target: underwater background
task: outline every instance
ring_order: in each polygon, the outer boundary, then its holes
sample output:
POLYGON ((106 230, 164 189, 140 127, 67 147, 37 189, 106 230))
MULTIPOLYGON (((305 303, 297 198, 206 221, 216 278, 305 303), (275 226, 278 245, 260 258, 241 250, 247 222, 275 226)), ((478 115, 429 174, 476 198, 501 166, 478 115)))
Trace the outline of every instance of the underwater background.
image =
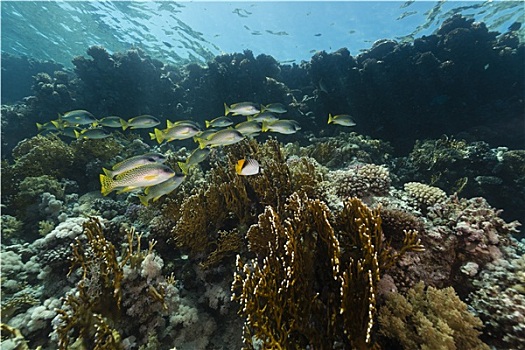
POLYGON ((253 2, 1 1, 1 348, 11 349, 524 349, 525 340, 525 238, 521 224, 525 221, 525 8, 521 1, 253 2))

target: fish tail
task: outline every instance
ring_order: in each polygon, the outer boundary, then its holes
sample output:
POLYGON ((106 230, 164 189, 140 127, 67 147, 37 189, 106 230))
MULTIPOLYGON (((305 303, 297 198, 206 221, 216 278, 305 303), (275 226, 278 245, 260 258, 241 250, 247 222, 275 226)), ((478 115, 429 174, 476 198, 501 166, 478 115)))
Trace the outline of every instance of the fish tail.
POLYGON ((63 129, 64 126, 61 119, 57 120, 54 120, 50 122, 58 129, 63 129))
POLYGON ((38 131, 42 131, 43 127, 43 124, 37 123, 36 122, 37 129, 38 131))
POLYGON ((139 201, 140 199, 141 204, 147 207, 149 203, 148 202, 148 196, 138 195, 139 201))
POLYGON ((149 135, 151 140, 155 140, 156 138, 156 137, 155 133, 151 133, 150 131, 149 135))
POLYGON ((227 116, 230 112, 230 109, 228 105, 225 103, 224 102, 225 114, 223 115, 227 116))
POLYGON ((212 123, 209 121, 205 120, 205 127, 208 128, 210 127, 212 123))
POLYGON ((261 112, 259 113, 262 113, 267 110, 267 106, 261 104, 261 112))
POLYGON ((329 113, 328 118, 328 122, 327 124, 333 123, 334 120, 332 115, 333 114, 329 113))
POLYGON ((184 175, 188 175, 189 169, 190 168, 186 162, 185 162, 180 161, 177 163, 184 175))
POLYGON ((73 130, 76 138, 78 139, 82 138, 82 134, 78 131, 77 130, 73 130))
POLYGON ((261 130, 262 132, 266 132, 270 129, 268 127, 268 123, 267 121, 263 121, 262 123, 261 130))
POLYGON ((120 123, 122 126, 123 131, 125 131, 129 126, 128 122, 126 120, 122 119, 120 119, 120 123))
POLYGON ((164 140, 164 135, 162 131, 160 129, 156 128, 154 129, 154 133, 158 143, 161 144, 164 140))
POLYGON ((101 192, 103 196, 107 196, 109 193, 113 191, 114 187, 114 183, 112 178, 106 175, 102 174, 100 174, 101 192))
POLYGON ((199 148, 202 149, 204 149, 207 145, 207 140, 206 140, 202 138, 197 138, 196 140, 199 144, 199 148))

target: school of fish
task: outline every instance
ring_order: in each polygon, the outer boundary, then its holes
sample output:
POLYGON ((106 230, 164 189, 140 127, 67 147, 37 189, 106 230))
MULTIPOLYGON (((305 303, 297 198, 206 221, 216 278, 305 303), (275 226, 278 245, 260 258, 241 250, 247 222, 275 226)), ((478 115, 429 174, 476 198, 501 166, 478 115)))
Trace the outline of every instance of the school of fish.
MULTIPOLYGON (((79 139, 102 139, 113 136, 109 129, 133 130, 154 128, 148 135, 159 144, 179 140, 193 139, 198 145, 185 160, 177 163, 181 171, 176 171, 164 164, 167 159, 162 153, 147 153, 126 159, 116 164, 110 169, 103 168, 103 174, 100 173, 101 193, 105 196, 114 191, 121 193, 138 190, 143 191, 138 197, 143 205, 147 206, 150 201, 155 201, 175 190, 184 180, 191 168, 205 160, 211 152, 213 148, 235 144, 246 138, 252 138, 264 132, 271 132, 283 134, 293 134, 302 129, 297 121, 289 119, 279 119, 280 115, 287 112, 286 107, 280 103, 261 105, 250 102, 241 102, 230 105, 224 104, 224 115, 205 122, 205 129, 192 120, 167 121, 164 129, 156 128, 161 122, 153 116, 145 114, 125 120, 117 116, 108 116, 98 119, 87 110, 73 110, 60 115, 58 119, 43 124, 37 123, 38 132, 44 134, 52 133, 61 136, 79 139), (235 121, 240 117, 246 117, 241 121, 235 121)), ((250 176, 258 174, 262 171, 257 160, 249 158, 239 160, 235 166, 235 172, 241 176, 250 176)), ((357 125, 352 116, 346 114, 328 115, 328 123, 349 127, 357 125)))

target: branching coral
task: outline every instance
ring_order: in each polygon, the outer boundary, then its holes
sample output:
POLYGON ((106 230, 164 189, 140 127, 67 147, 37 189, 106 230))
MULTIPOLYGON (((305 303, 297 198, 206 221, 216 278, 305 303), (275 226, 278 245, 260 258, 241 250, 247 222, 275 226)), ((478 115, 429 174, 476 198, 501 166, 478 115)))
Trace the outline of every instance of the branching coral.
MULTIPOLYGON (((126 268, 134 270, 145 268, 142 264, 151 253, 155 242, 150 242, 147 253, 140 251, 140 236, 136 237, 134 230, 128 231, 128 245, 120 259, 115 248, 104 236, 102 224, 96 219, 92 218, 84 224, 84 233, 87 238, 87 247, 78 237, 73 245, 73 264, 70 270, 70 275, 77 266, 81 268, 82 276, 76 288, 76 293, 69 293, 65 299, 63 308, 57 311, 59 315, 59 322, 55 325, 58 336, 58 345, 60 349, 68 349, 72 340, 76 343, 88 348, 99 349, 123 349, 120 341, 122 326, 118 322, 124 317, 122 313, 123 287, 124 280, 129 284, 131 279, 126 276, 126 268), (135 252, 133 246, 136 239, 137 245, 135 252)), ((149 294, 150 302, 164 304, 164 293, 151 285, 145 292, 149 294)), ((129 303, 126 303, 126 313, 130 311, 129 303)), ((143 277, 148 277, 146 271, 143 277)), ((139 288, 141 294, 144 288, 139 288)))
POLYGON ((356 198, 345 201, 343 211, 334 215, 323 202, 295 193, 290 196, 282 213, 278 213, 273 207, 268 206, 260 216, 258 224, 251 226, 247 234, 250 250, 257 256, 244 264, 239 255, 232 288, 232 299, 240 302, 241 306, 239 313, 245 317, 244 340, 246 348, 254 348, 254 343, 261 340, 263 348, 286 349, 311 347, 316 348, 331 348, 338 343, 359 349, 371 348, 373 342, 372 335, 376 305, 377 285, 382 269, 387 270, 404 252, 423 250, 414 232, 407 233, 403 248, 397 253, 382 242, 381 221, 378 211, 372 211, 356 198))
MULTIPOLYGON (((294 188, 306 187, 313 193, 320 176, 316 173, 299 175, 298 170, 316 170, 309 161, 295 162, 292 166, 296 171, 292 172, 285 160, 279 144, 276 140, 271 139, 262 145, 253 140, 243 142, 228 149, 227 162, 218 164, 211 172, 208 178, 209 182, 207 186, 200 189, 194 194, 183 200, 180 208, 170 214, 178 221, 172 231, 178 245, 187 249, 195 256, 202 253, 206 255, 219 245, 223 249, 230 250, 234 248, 225 248, 224 243, 218 244, 219 230, 228 231, 239 229, 241 235, 232 233, 229 237, 239 237, 234 241, 226 241, 237 247, 241 246, 242 236, 248 226, 256 221, 257 215, 261 213, 267 204, 279 209, 284 208, 286 197, 292 193, 294 188), (234 166, 236 162, 245 157, 250 157, 258 160, 261 165, 263 172, 254 176, 240 176, 235 173, 234 166)), ((212 260, 216 262, 217 255, 212 260)), ((208 267, 208 262, 203 264, 208 267)))
POLYGON ((470 349, 489 350, 488 346, 477 338, 480 334, 479 330, 482 326, 481 320, 468 312, 466 304, 462 302, 451 287, 440 290, 429 286, 425 292, 424 282, 420 282, 413 288, 408 291, 406 299, 403 295, 396 293, 389 294, 385 305, 380 308, 378 320, 381 326, 381 333, 389 338, 399 341, 404 349, 441 349, 445 350, 470 349))
POLYGON ((446 199, 446 193, 442 190, 436 187, 426 185, 421 183, 415 182, 409 182, 404 185, 404 189, 412 199, 416 202, 416 205, 422 209, 426 209, 428 207, 433 205, 446 199))
POLYGON ((333 179, 336 193, 340 198, 354 197, 363 198, 369 196, 382 196, 387 195, 390 188, 391 182, 388 169, 386 167, 373 164, 367 164, 363 165, 355 165, 346 170, 337 170, 330 173, 333 179))

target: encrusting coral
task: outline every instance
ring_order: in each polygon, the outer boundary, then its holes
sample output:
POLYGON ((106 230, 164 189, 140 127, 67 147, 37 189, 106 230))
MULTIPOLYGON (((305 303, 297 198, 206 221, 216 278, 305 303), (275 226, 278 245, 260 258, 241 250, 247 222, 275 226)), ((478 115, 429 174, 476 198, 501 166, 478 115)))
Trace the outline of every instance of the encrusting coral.
POLYGON ((405 349, 418 349, 429 350, 440 349, 445 350, 468 349, 486 350, 491 349, 478 338, 481 332, 479 330, 483 325, 480 319, 468 312, 467 306, 455 293, 453 288, 437 289, 430 286, 425 290, 424 282, 420 282, 407 292, 406 297, 398 293, 391 293, 387 295, 386 304, 380 308, 378 318, 381 328, 380 333, 399 342, 405 349))
POLYGON ((246 318, 243 339, 246 348, 255 348, 255 343, 262 342, 263 348, 286 349, 311 347, 320 349, 331 348, 339 343, 349 348, 365 349, 372 348, 374 341, 372 335, 375 320, 377 287, 381 274, 393 264, 407 251, 423 251, 415 232, 407 232, 403 247, 397 252, 383 242, 379 212, 370 210, 357 198, 346 199, 341 213, 332 213, 325 203, 319 200, 310 199, 303 194, 294 193, 288 199, 287 203, 281 213, 269 205, 260 216, 258 224, 252 225, 247 234, 249 249, 256 257, 245 262, 237 256, 237 269, 232 286, 232 299, 242 304, 239 313, 246 318))

